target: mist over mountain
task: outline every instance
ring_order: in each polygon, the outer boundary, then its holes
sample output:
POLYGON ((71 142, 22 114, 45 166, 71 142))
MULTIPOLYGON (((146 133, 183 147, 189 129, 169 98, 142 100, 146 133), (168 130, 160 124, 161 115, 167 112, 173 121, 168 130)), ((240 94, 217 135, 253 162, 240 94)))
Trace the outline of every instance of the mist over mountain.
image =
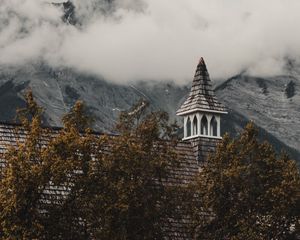
POLYGON ((285 2, 278 0, 225 2, 221 0, 188 0, 184 1, 178 0, 91 0, 87 1, 77 0, 56 2, 55 4, 48 0, 2 0, 0 10, 0 66, 20 65, 41 62, 55 68, 60 67, 73 68, 78 71, 103 77, 111 82, 123 84, 141 80, 150 81, 172 81, 184 85, 189 83, 190 73, 194 71, 194 66, 200 56, 204 56, 209 65, 212 78, 221 81, 244 71, 249 75, 266 77, 287 74, 287 61, 293 60, 295 64, 299 65, 300 48, 299 44, 300 38, 298 30, 300 2, 296 0, 285 2))

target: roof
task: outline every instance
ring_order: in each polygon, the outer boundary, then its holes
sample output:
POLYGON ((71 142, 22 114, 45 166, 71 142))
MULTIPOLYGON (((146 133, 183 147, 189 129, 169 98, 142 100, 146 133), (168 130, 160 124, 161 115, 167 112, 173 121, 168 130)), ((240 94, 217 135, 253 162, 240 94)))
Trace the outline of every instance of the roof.
MULTIPOLYGON (((174 149, 177 155, 178 165, 172 167, 171 175, 167 178, 166 183, 172 185, 185 185, 192 181, 199 170, 199 166, 195 152, 194 146, 188 141, 179 141, 174 149)), ((16 146, 18 141, 20 142, 24 142, 26 138, 26 132, 17 124, 0 123, 0 171, 5 165, 5 161, 2 156, 7 150, 9 146, 16 146)), ((51 182, 45 187, 45 188, 41 197, 41 203, 42 209, 47 209, 46 205, 57 204, 61 204, 66 198, 69 192, 68 185, 64 186, 60 185, 60 186, 55 185, 51 182)), ((191 239, 188 233, 189 221, 184 216, 180 219, 166 219, 166 233, 169 239, 181 240, 186 239, 191 239)), ((45 138, 55 136, 62 128, 52 128, 51 134, 45 138)), ((100 135, 102 134, 94 132, 95 135, 100 135)), ((48 139, 44 139, 46 145, 48 139)), ((110 135, 112 138, 117 136, 110 135)), ((107 151, 110 151, 108 146, 107 151)))
MULTIPOLYGON (((199 167, 195 154, 193 150, 193 147, 189 141, 179 141, 175 147, 175 151, 177 155, 179 164, 175 169, 174 167, 172 177, 168 178, 168 181, 179 184, 185 184, 191 181, 195 175, 198 171, 199 167)), ((0 168, 5 164, 1 156, 8 148, 10 146, 16 146, 18 142, 25 142, 26 134, 20 125, 16 124, 2 123, 0 125, 0 168)), ((50 135, 46 136, 46 138, 53 136, 59 133, 62 128, 48 128, 52 130, 50 135)), ((93 134, 98 135, 103 135, 98 132, 94 132, 93 134)), ((109 135, 110 138, 117 137, 117 135, 109 135)), ((47 140, 48 139, 44 139, 46 144, 47 140)))
POLYGON ((197 111, 212 112, 227 113, 226 108, 218 101, 212 88, 211 82, 204 59, 203 60, 202 56, 197 66, 197 67, 189 96, 178 110, 176 115, 184 115, 188 113, 196 112, 197 111))

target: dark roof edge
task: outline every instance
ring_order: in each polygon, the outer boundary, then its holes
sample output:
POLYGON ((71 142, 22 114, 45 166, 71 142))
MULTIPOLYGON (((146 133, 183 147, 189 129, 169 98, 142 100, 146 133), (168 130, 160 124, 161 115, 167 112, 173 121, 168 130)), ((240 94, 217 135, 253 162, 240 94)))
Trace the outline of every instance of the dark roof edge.
MULTIPOLYGON (((0 121, 0 127, 1 129, 1 125, 5 125, 13 127, 22 127, 22 124, 13 122, 4 121, 0 121)), ((106 133, 93 130, 92 129, 91 133, 97 135, 105 135, 113 137, 119 136, 118 134, 106 133)), ((42 125, 42 128, 47 129, 55 130, 56 131, 62 130, 65 128, 61 127, 53 126, 48 126, 42 125)), ((188 145, 190 145, 190 142, 186 141, 183 141, 181 138, 180 140, 179 138, 178 143, 188 145)))
MULTIPOLYGON (((20 123, 6 121, 0 120, 0 125, 5 125, 13 127, 22 127, 22 124, 20 123)), ((57 131, 62 130, 65 128, 63 127, 42 125, 40 126, 44 129, 49 129, 57 131)), ((102 135, 106 134, 112 136, 117 136, 117 134, 110 134, 112 133, 108 134, 103 132, 92 130, 92 133, 98 135, 102 135)))

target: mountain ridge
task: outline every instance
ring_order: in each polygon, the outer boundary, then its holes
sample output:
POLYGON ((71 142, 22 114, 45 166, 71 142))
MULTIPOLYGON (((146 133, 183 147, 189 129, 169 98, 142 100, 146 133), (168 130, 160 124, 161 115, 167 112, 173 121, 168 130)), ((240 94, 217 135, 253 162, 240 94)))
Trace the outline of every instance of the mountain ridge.
MULTIPOLYGON (((174 114, 185 99, 190 89, 190 84, 185 86, 178 86, 171 82, 148 82, 142 81, 124 85, 115 84, 97 76, 82 73, 66 68, 55 69, 43 64, 25 66, 20 68, 0 68, 0 120, 8 122, 14 119, 16 108, 25 106, 24 93, 30 87, 39 104, 45 109, 44 120, 45 124, 53 126, 61 126, 60 119, 73 105, 79 99, 85 102, 88 110, 95 118, 94 129, 103 132, 114 132, 114 126, 120 111, 127 110, 139 100, 143 98, 150 102, 151 110, 163 110, 167 112, 172 120, 177 120, 181 125, 183 121, 174 114)), ((229 108, 229 114, 222 119, 223 132, 228 131, 234 136, 252 119, 261 130, 261 138, 267 138, 274 144, 277 150, 284 148, 296 159, 300 161, 300 144, 297 140, 300 136, 300 132, 292 127, 300 123, 300 110, 299 81, 297 76, 281 76, 270 78, 251 77, 241 74, 233 77, 215 87, 216 96, 229 108), (280 129, 277 127, 284 120, 280 129), (288 85, 293 80, 292 86, 288 85)))

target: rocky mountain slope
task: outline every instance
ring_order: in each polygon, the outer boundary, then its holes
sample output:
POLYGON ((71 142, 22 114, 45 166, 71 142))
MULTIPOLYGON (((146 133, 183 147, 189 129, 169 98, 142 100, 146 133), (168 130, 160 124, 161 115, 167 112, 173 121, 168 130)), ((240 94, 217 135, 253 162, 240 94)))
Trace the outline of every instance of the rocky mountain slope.
POLYGON ((52 69, 44 65, 28 65, 21 68, 4 68, 0 69, 0 120, 5 121, 11 121, 14 117, 16 108, 24 105, 23 95, 27 88, 31 88, 39 104, 45 108, 45 124, 57 126, 61 126, 60 117, 69 110, 78 99, 83 100, 86 104, 89 110, 95 119, 95 129, 102 131, 113 131, 113 127, 116 119, 120 111, 126 110, 142 98, 147 100, 151 103, 151 107, 156 110, 161 108, 174 117, 174 113, 179 104, 180 99, 184 97, 188 91, 188 87, 178 87, 171 83, 149 83, 143 82, 125 85, 117 85, 106 81, 98 77, 79 73, 69 69, 52 69))
POLYGON ((300 143, 299 139, 300 135, 300 96, 299 92, 300 88, 300 81, 294 76, 281 76, 270 78, 257 78, 245 76, 238 76, 228 80, 216 89, 220 99, 228 106, 242 115, 253 121, 278 139, 283 141, 289 146, 294 148, 300 150, 300 143))
MULTIPOLYGON (((148 100, 153 110, 161 109, 168 112, 172 120, 177 119, 181 125, 181 120, 175 116, 175 112, 184 100, 189 91, 189 86, 180 87, 172 83, 150 82, 142 82, 125 85, 116 85, 98 77, 76 72, 70 69, 54 69, 42 64, 37 64, 20 67, 1 67, 0 72, 0 121, 13 121, 16 108, 24 106, 24 90, 31 88, 38 102, 45 110, 44 118, 46 124, 54 126, 61 126, 60 117, 69 110, 76 100, 81 99, 86 103, 88 109, 95 119, 95 129, 101 131, 112 132, 115 122, 120 111, 128 109, 141 98, 148 100)), ((300 84, 299 77, 295 72, 293 75, 270 78, 258 78, 241 75, 235 76, 216 87, 216 93, 220 101, 224 103, 229 109, 230 113, 223 118, 223 131, 227 131, 234 135, 251 119, 261 128, 262 138, 266 138, 274 144, 278 150, 285 148, 296 159, 300 160, 300 112, 300 84)))

